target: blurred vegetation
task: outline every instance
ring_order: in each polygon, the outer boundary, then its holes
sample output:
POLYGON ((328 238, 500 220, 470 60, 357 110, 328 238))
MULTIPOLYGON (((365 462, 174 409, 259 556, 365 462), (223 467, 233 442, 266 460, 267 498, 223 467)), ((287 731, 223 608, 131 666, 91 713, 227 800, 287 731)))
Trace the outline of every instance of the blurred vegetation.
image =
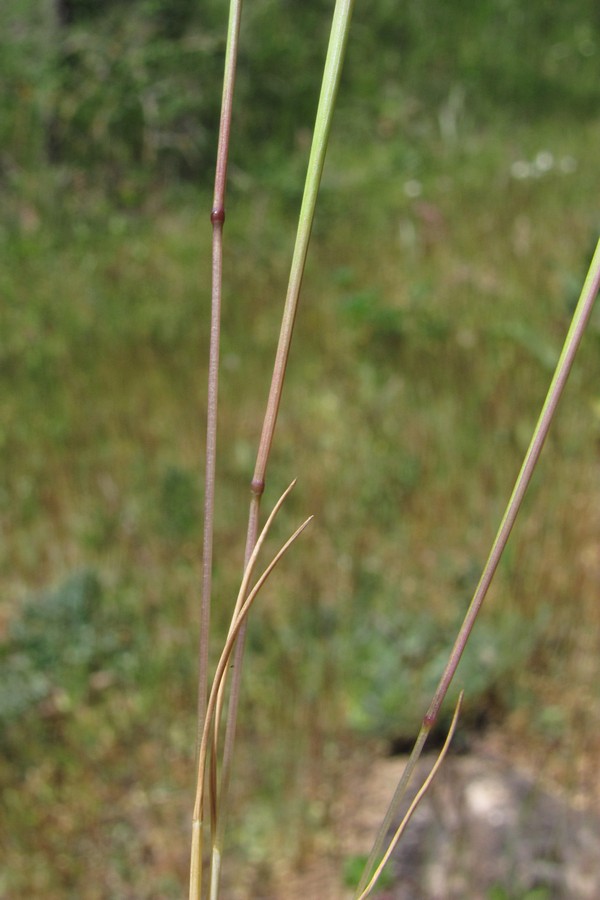
MULTIPOLYGON (((401 743, 414 733, 486 554, 540 407, 598 231, 597 172, 600 15, 596 3, 497 0, 451 8, 440 0, 399 4, 381 0, 357 8, 265 504, 296 475, 300 480, 274 544, 306 513, 317 513, 314 525, 275 576, 250 626, 232 847, 238 866, 228 897, 249 897, 272 878, 273 847, 302 860, 327 832, 348 757, 362 740, 401 743)), ((208 220, 224 49, 225 3, 208 0, 118 2, 5 0, 0 9, 0 296, 0 455, 5 478, 0 484, 0 783, 2 787, 0 897, 179 897, 186 877, 193 759, 202 454, 210 260, 208 220)), ((498 722, 570 788, 596 760, 600 730, 599 510, 600 322, 596 313, 487 611, 463 664, 466 728, 498 722)), ((242 559, 248 487, 268 381, 332 3, 257 0, 246 9, 235 114, 226 254, 216 573, 216 628, 224 630, 242 559)))
MULTIPOLYGON (((4 89, 0 102, 3 170, 46 161, 75 167, 113 184, 143 171, 155 178, 185 177, 206 185, 210 183, 220 100, 226 9, 219 0, 132 0, 128 4, 79 0, 5 0, 0 13, 0 68, 4 89)), ((459 12, 441 0, 411 0, 400 7, 392 0, 382 0, 370 7, 357 7, 338 117, 352 139, 376 134, 406 138, 436 124, 453 134, 459 113, 473 123, 494 122, 499 115, 520 120, 545 119, 558 112, 571 118, 595 114, 600 66, 596 50, 600 16, 594 0, 559 5, 543 0, 524 5, 516 0, 489 0, 464 4, 459 12)), ((234 129, 233 159, 244 171, 286 157, 303 139, 304 129, 311 128, 331 5, 327 0, 307 0, 301 4, 260 0, 249 6, 244 19, 234 129)))

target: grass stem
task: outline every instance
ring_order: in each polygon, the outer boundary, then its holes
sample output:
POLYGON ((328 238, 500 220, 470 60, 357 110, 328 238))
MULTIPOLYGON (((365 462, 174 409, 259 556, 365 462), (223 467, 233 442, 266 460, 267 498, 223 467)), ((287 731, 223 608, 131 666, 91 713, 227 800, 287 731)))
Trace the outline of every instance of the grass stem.
MULTIPOLYGON (((281 397, 316 204, 349 30, 353 0, 336 0, 314 130, 289 279, 273 373, 254 472, 251 483, 251 497, 246 544, 245 565, 252 554, 257 536, 261 497, 264 491, 267 468, 281 397)), ((220 848, 223 843, 226 804, 228 797, 242 673, 245 638, 245 621, 238 634, 231 685, 223 751, 219 804, 219 816, 215 842, 220 848)))
MULTIPOLYGON (((213 201, 210 217, 213 229, 211 279, 211 317, 208 372, 206 440, 205 459, 202 571, 198 663, 198 700, 196 750, 198 756, 201 736, 205 728, 208 688, 209 645, 211 609, 214 524, 218 410, 223 246, 223 229, 225 218, 225 197, 232 111, 242 6, 242 0, 230 0, 221 110, 213 201)), ((190 885, 190 900, 200 900, 202 888, 202 827, 196 825, 199 817, 194 816, 190 885)))
MULTIPOLYGON (((419 804, 427 793, 446 756, 455 732, 462 704, 464 692, 460 692, 447 737, 434 765, 410 805, 405 815, 396 830, 382 858, 370 880, 356 900, 364 900, 373 890, 383 870, 419 804)), ((402 779, 399 787, 403 784, 402 797, 408 785, 413 769, 411 769, 406 780, 402 779)), ((392 824, 390 820, 388 827, 392 824)))
POLYGON ((404 772, 380 827, 358 888, 358 897, 364 889, 390 827, 431 729, 436 722, 439 711, 448 691, 507 542, 538 460, 588 322, 600 285, 600 243, 599 239, 540 415, 535 428, 520 471, 480 579, 429 707, 424 717, 419 734, 404 772))
POLYGON ((211 318, 208 373, 204 511, 203 522, 203 541, 198 690, 198 730, 197 745, 203 728, 207 701, 209 645, 212 579, 216 460, 217 454, 217 433, 222 283, 223 229, 225 218, 225 195, 233 98, 242 4, 242 0, 231 0, 227 39, 213 204, 210 216, 213 230, 211 288, 211 318))
POLYGON ((453 678, 511 532, 540 455, 589 319, 600 286, 600 243, 599 239, 588 271, 542 410, 534 430, 531 440, 501 523, 470 605, 425 718, 426 722, 434 723, 453 678))

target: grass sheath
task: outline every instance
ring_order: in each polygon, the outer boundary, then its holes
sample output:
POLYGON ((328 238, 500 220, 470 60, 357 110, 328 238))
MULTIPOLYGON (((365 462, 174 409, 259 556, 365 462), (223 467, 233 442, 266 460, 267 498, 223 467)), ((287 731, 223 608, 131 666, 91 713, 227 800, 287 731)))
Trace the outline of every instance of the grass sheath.
MULTIPOLYGON (((283 503, 296 484, 295 479, 284 492, 277 502, 266 522, 249 559, 241 582, 228 633, 228 640, 240 630, 236 626, 248 595, 249 584, 261 549, 272 524, 283 503)), ((210 781, 211 805, 211 829, 213 833, 213 842, 216 842, 216 824, 218 819, 217 796, 218 792, 217 777, 217 764, 219 727, 224 699, 225 676, 219 685, 216 710, 214 715, 215 725, 213 732, 210 781)))
POLYGON ((376 886, 378 880, 415 811, 429 789, 446 756, 455 732, 462 704, 464 694, 461 690, 455 709, 447 737, 434 765, 410 805, 405 815, 396 830, 382 858, 370 880, 356 900, 365 900, 376 886))
MULTIPOLYGON (((214 736, 213 755, 216 751, 216 738, 218 727, 218 719, 225 676, 235 642, 250 609, 264 584, 283 556, 308 525, 312 517, 303 522, 273 558, 248 594, 248 586, 261 548, 275 518, 288 494, 294 486, 294 481, 283 494, 269 517, 257 542, 255 550, 246 568, 227 639, 223 648, 211 687, 198 754, 196 796, 193 817, 192 846, 190 870, 190 900, 200 900, 202 887, 202 835, 204 818, 205 771, 210 739, 212 729, 214 736)), ((211 885, 218 885, 219 873, 215 868, 220 866, 221 850, 213 844, 213 861, 211 869, 211 885)), ((217 797, 214 801, 215 810, 217 807, 217 797)), ((211 887, 211 897, 215 888, 211 887)))

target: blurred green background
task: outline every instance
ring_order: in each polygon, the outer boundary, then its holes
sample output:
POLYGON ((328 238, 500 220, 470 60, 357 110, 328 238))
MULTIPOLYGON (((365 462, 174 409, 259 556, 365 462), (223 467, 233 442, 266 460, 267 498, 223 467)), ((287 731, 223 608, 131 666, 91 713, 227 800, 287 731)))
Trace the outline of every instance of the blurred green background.
MULTIPOLYGON (((250 628, 238 747, 228 897, 255 896, 273 881, 275 854, 298 861, 324 846, 349 759, 407 741, 416 731, 497 527, 546 391, 599 232, 600 8, 595 0, 482 0, 455 5, 436 0, 357 3, 265 500, 269 507, 293 476, 300 481, 272 539, 279 545, 301 518, 313 512, 317 519, 267 587, 250 628)), ((0 8, 0 529, 0 848, 0 898, 168 898, 185 891, 192 796, 205 381, 209 311, 210 211, 227 13, 225 0, 4 0, 0 8)), ((463 731, 499 727, 514 748, 570 790, 592 791, 600 739, 600 353, 600 316, 594 315, 532 489, 459 676, 467 691, 463 731)), ((333 2, 256 0, 245 9, 233 129, 227 221, 215 588, 215 654, 239 583, 250 480, 269 378, 333 2)))

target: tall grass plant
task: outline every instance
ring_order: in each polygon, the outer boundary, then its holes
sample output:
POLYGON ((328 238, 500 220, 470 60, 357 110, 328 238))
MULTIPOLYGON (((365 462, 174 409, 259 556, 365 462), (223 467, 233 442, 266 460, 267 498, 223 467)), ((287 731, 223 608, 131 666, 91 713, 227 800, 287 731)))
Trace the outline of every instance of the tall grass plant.
MULTIPOLYGON (((578 42, 592 18, 571 8, 557 69, 566 90, 555 92, 551 115, 477 93, 477 59, 461 100, 465 72, 434 66, 425 51, 409 80, 398 72, 397 7, 377 36, 377 54, 369 43, 381 8, 358 11, 317 213, 265 502, 271 507, 294 473, 301 477, 276 520, 281 542, 310 511, 316 520, 260 598, 260 614, 249 619, 223 890, 232 899, 268 891, 281 897, 281 873, 317 854, 333 855, 331 832, 340 795, 352 790, 350 758, 405 744, 419 726, 524 453, 597 238, 597 122, 570 99, 595 87, 598 55, 582 56, 578 42), (376 81, 375 61, 387 64, 382 90, 356 97, 354 77, 376 81)), ((26 63, 47 65, 38 52, 19 53, 25 4, 3 4, 12 51, 0 55, 16 89, 5 94, 0 222, 1 360, 0 499, 1 661, 6 684, 25 688, 17 719, 5 703, 0 732, 2 890, 12 898, 82 896, 180 897, 188 872, 190 784, 197 613, 201 429, 195 412, 206 404, 197 351, 208 346, 208 310, 199 311, 198 285, 210 277, 206 213, 212 198, 180 180, 163 181, 179 167, 133 164, 126 153, 103 183, 87 152, 75 162, 67 147, 48 165, 45 126, 67 100, 46 67, 40 84, 26 63), (73 578, 97 583, 100 601, 39 637, 37 606, 69 610, 73 578), (34 643, 44 653, 25 666, 23 649, 34 643), (82 651, 64 654, 66 634, 82 651), (12 128, 12 109, 28 127, 12 128)), ((527 755, 565 788, 590 792, 597 759, 599 626, 597 612, 598 320, 594 315, 518 525, 460 667, 459 682, 470 684, 459 723, 500 722, 515 755, 527 755)), ((240 129, 253 104, 240 87, 225 243, 220 432, 216 508, 212 668, 225 638, 244 548, 245 494, 254 459, 264 398, 248 384, 267 386, 305 166, 306 132, 317 96, 305 84, 298 104, 286 81, 286 102, 297 111, 275 142, 286 150, 252 154, 240 129)), ((215 39, 206 66, 215 82, 225 43, 220 9, 212 9, 215 39)), ((543 59, 555 52, 537 26, 538 6, 529 10, 532 40, 543 59)), ((493 59, 516 67, 530 59, 515 41, 493 59)), ((257 14, 245 33, 262 40, 265 20, 257 14)), ((271 79, 268 109, 275 110, 281 79, 271 79)), ((203 78, 216 122, 217 87, 203 78)), ((258 56, 247 43, 242 78, 258 56)), ((141 11, 134 4, 111 7, 114 15, 141 11)), ((135 51, 151 53, 150 29, 135 51)), ((531 64, 531 97, 541 68, 531 64)), ((274 535, 264 545, 272 557, 279 545, 274 535)), ((77 29, 104 31, 98 19, 77 29)), ((191 168, 203 184, 210 168, 191 168)))

